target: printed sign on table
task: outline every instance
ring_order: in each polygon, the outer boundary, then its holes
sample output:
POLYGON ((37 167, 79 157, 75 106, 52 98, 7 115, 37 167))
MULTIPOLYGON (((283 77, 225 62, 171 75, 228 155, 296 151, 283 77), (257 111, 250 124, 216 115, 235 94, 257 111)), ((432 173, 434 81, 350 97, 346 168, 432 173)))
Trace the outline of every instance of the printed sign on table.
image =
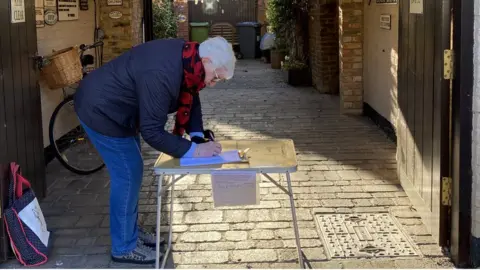
POLYGON ((259 204, 260 200, 259 191, 259 182, 257 179, 257 175, 255 171, 214 171, 211 175, 213 197, 214 203, 214 207, 230 206, 253 205, 259 204))

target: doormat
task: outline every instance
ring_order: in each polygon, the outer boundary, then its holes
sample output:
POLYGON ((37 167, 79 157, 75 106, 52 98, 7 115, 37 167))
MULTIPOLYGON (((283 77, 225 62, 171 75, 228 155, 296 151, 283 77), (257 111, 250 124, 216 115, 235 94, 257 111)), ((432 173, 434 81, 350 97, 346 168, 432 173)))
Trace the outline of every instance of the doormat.
POLYGON ((318 231, 323 243, 329 260, 334 259, 357 258, 411 257, 420 256, 420 251, 407 234, 403 230, 401 225, 395 217, 388 213, 360 213, 356 214, 316 214, 315 219, 318 231))

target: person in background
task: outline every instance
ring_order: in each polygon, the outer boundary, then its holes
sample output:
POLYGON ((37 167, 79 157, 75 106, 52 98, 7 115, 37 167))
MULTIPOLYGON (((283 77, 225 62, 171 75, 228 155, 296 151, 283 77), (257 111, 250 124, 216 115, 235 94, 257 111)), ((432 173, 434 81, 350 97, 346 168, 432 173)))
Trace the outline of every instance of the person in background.
POLYGON ((221 145, 213 140, 211 132, 203 129, 203 124, 199 91, 207 86, 212 87, 219 81, 231 79, 234 73, 236 61, 231 44, 221 37, 214 37, 206 40, 200 44, 195 42, 187 42, 182 39, 168 39, 151 41, 137 46, 92 72, 82 80, 74 97, 75 110, 82 126, 104 161, 110 176, 110 230, 112 247, 111 256, 113 261, 126 263, 151 264, 155 262, 156 236, 137 226, 139 195, 143 177, 143 164, 139 134, 144 138, 145 142, 157 150, 176 158, 187 157, 208 157, 220 154, 222 150, 221 145), (168 114, 176 112, 175 126, 172 134, 165 130, 168 114), (186 133, 190 136, 191 140, 184 138, 186 133))

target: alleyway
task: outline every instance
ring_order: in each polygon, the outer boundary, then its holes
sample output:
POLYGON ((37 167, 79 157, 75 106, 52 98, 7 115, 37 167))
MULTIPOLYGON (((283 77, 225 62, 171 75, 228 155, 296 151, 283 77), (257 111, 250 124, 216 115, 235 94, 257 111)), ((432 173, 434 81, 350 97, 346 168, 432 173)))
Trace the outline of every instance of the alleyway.
MULTIPOLYGON (((339 114, 338 98, 320 94, 312 88, 293 88, 283 83, 282 74, 257 61, 241 60, 233 81, 202 91, 202 97, 205 127, 213 129, 218 139, 275 138, 293 138, 299 162, 298 172, 292 175, 303 250, 313 268, 452 268, 450 262, 432 242, 396 177, 395 146, 370 120, 362 117, 352 117, 339 114), (418 257, 328 260, 317 226, 316 214, 386 213, 391 212, 418 247, 418 257)), ((174 245, 173 261, 176 268, 296 268, 296 253, 288 197, 268 181, 261 184, 262 201, 260 205, 233 209, 213 209, 209 177, 204 175, 181 180, 176 187, 174 223, 174 245)), ((105 170, 90 176, 76 176, 54 162, 47 167, 50 182, 49 195, 41 205, 54 238, 54 249, 48 267, 74 268, 133 267, 111 263, 109 257, 108 176, 105 170)), ((154 227, 156 202, 152 168, 158 153, 145 144, 143 149, 145 162, 145 174, 140 204, 141 222, 148 227, 154 227)), ((394 229, 391 225, 384 228, 387 234, 394 229)), ((14 260, 8 266, 19 267, 14 260)), ((404 253, 401 249, 391 252, 404 253)), ((343 246, 351 244, 348 240, 343 246)))

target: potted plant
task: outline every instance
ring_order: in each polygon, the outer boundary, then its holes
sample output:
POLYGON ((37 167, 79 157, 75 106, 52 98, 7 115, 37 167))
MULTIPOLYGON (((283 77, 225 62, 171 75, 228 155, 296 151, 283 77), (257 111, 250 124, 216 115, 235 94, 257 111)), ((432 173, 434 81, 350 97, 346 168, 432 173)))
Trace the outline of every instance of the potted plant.
POLYGON ((303 61, 297 60, 287 56, 283 62, 282 60, 282 69, 284 73, 284 78, 287 83, 293 86, 310 86, 312 83, 312 79, 310 69, 308 65, 303 61))
POLYGON ((284 61, 287 54, 287 49, 285 45, 281 40, 281 38, 276 38, 274 47, 271 49, 270 54, 271 68, 276 69, 280 69, 282 61, 284 61))

